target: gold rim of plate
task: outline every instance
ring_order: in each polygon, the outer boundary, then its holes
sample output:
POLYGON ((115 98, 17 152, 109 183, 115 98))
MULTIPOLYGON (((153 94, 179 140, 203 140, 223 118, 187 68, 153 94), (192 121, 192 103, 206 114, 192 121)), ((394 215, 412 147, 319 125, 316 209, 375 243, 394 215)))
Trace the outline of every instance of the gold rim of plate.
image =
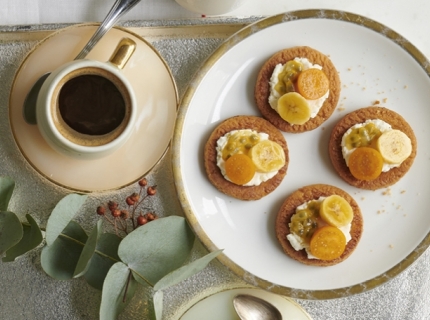
MULTIPOLYGON (((353 23, 365 27, 383 35, 401 47, 413 57, 430 77, 430 65, 427 58, 412 44, 399 34, 384 25, 366 17, 344 11, 317 9, 292 11, 262 19, 243 28, 223 42, 218 48, 205 62, 192 81, 193 85, 189 86, 181 101, 172 144, 173 158, 173 173, 179 199, 185 214, 191 226, 205 247, 211 252, 219 249, 214 244, 199 225, 186 194, 182 178, 180 162, 181 135, 188 108, 199 84, 214 64, 231 48, 249 36, 271 26, 295 20, 315 18, 337 20, 353 23)), ((414 263, 430 245, 430 232, 411 253, 393 267, 382 274, 360 283, 343 288, 324 290, 308 290, 284 287, 252 275, 252 284, 271 292, 299 299, 331 299, 345 297, 364 292, 374 288, 392 279, 414 263)), ((232 261, 224 253, 218 256, 219 261, 235 274, 248 282, 250 275, 247 271, 232 261)))

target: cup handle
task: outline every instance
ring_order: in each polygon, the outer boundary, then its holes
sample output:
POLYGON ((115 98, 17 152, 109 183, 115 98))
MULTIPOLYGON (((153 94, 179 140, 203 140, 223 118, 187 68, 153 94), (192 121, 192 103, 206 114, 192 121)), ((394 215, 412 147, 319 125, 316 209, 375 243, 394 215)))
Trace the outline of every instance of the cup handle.
POLYGON ((119 69, 123 69, 127 62, 134 52, 136 47, 136 44, 132 39, 128 38, 123 38, 118 44, 115 50, 109 60, 109 62, 116 66, 119 69))

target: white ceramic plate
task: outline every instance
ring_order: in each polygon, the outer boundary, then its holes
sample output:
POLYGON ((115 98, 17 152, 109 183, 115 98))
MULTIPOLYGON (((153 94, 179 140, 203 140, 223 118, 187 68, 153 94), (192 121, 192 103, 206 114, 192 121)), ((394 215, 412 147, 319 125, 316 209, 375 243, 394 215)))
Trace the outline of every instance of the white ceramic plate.
POLYGON ((23 155, 36 171, 52 182, 66 188, 83 192, 102 191, 120 188, 136 181, 151 170, 163 156, 169 146, 175 125, 178 97, 175 82, 167 64, 155 49, 141 37, 125 29, 115 27, 108 32, 89 53, 87 58, 102 61, 108 61, 118 42, 124 37, 128 37, 136 41, 136 49, 123 71, 130 82, 136 95, 138 117, 131 138, 119 149, 109 156, 95 160, 80 160, 67 157, 55 151, 45 142, 36 125, 28 125, 23 118, 23 105, 25 97, 36 80, 42 75, 55 69, 65 63, 73 60, 98 27, 94 24, 81 24, 62 29, 50 35, 35 46, 26 56, 16 74, 10 95, 9 114, 13 135, 18 146, 23 155))
POLYGON ((174 136, 174 171, 179 197, 188 219, 200 239, 209 250, 225 249, 219 260, 245 281, 271 291, 299 298, 323 299, 346 296, 370 289, 392 278, 416 260, 429 244, 430 217, 428 213, 430 188, 430 153, 429 132, 430 110, 428 106, 430 99, 429 63, 415 47, 395 32, 372 20, 345 12, 322 10, 307 10, 270 17, 245 28, 227 40, 203 66, 183 99, 174 136), (339 106, 329 120, 316 130, 301 134, 284 134, 289 147, 291 160, 286 177, 274 192, 260 200, 248 202, 236 200, 219 192, 207 179, 203 163, 203 148, 210 133, 224 119, 237 115, 260 115, 252 97, 256 76, 261 66, 271 55, 279 50, 298 45, 310 46, 328 55, 339 72, 342 85, 339 106), (414 129, 418 142, 418 154, 410 171, 392 188, 375 191, 366 191, 349 186, 335 173, 329 160, 327 146, 331 129, 338 120, 351 111, 371 105, 376 102, 401 114, 414 129), (293 260, 284 254, 275 237, 274 226, 275 217, 283 200, 296 189, 314 183, 332 184, 343 189, 353 196, 360 206, 364 217, 364 232, 358 247, 348 259, 340 264, 327 268, 307 266, 293 260))
POLYGON ((258 297, 267 301, 274 305, 281 313, 284 320, 311 320, 311 317, 296 303, 294 301, 283 296, 277 295, 260 289, 248 288, 237 288, 218 292, 212 295, 206 296, 193 305, 181 316, 179 316, 179 320, 233 320, 240 320, 240 319, 234 309, 233 302, 234 297, 239 294, 246 294, 258 297))

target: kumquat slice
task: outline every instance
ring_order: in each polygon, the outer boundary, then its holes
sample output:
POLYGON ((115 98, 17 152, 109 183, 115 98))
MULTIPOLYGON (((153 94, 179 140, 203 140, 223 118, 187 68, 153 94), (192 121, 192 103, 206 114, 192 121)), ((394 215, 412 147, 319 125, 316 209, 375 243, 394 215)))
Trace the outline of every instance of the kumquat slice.
POLYGON ((314 100, 322 97, 329 89, 329 81, 327 77, 323 71, 315 68, 311 68, 301 72, 298 77, 296 82, 298 92, 306 99, 310 100, 314 100))
POLYGON ((255 166, 250 157, 244 154, 235 154, 227 159, 225 163, 225 168, 226 174, 230 181, 234 183, 239 185, 243 185, 251 181, 254 176, 256 170, 255 166))
POLYGON ((361 147, 354 150, 349 157, 348 166, 351 173, 356 179, 368 181, 378 178, 382 171, 383 164, 383 160, 381 154, 376 150, 372 148, 368 147, 361 147))
POLYGON ((311 254, 318 258, 322 260, 332 260, 337 258, 341 256, 345 250, 346 244, 346 240, 345 236, 342 231, 337 228, 332 226, 327 225, 317 229, 314 233, 310 241, 310 250, 311 254))

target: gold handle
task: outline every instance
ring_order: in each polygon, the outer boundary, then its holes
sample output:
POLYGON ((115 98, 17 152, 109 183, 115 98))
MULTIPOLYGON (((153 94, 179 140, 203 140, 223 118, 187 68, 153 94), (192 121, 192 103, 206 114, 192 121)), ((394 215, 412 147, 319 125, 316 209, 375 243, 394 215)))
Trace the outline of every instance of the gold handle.
POLYGON ((127 62, 134 52, 136 47, 136 44, 132 39, 128 38, 123 38, 118 44, 109 61, 110 62, 120 69, 123 69, 127 62))

